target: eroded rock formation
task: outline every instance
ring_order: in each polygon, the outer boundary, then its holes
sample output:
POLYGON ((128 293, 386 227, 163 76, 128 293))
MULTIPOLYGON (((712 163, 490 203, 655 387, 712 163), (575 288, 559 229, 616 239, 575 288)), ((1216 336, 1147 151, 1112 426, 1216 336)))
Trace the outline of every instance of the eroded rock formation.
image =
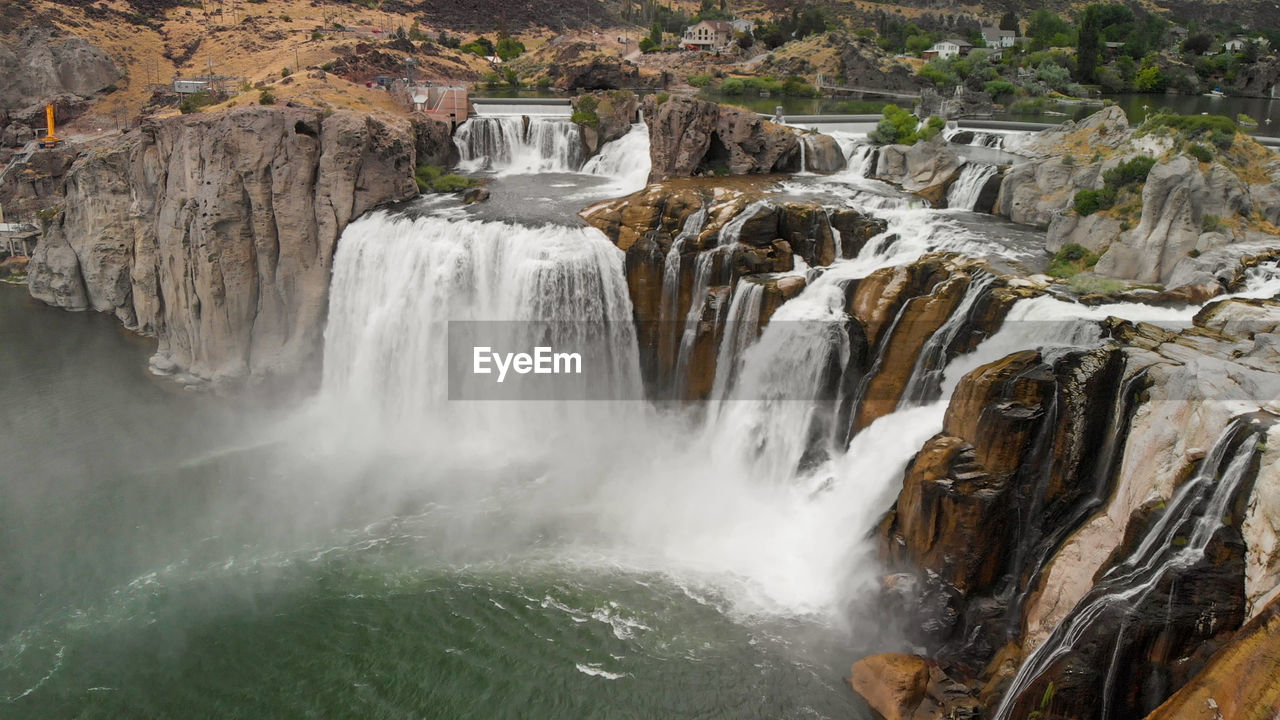
POLYGON ((1280 512, 1275 463, 1278 407, 1258 409, 1278 396, 1280 360, 1272 342, 1280 321, 1280 307, 1271 301, 1227 300, 1208 306, 1185 333, 1113 320, 1103 324, 1112 341, 1097 348, 1045 355, 1033 349, 1016 353, 966 374, 951 399, 942 432, 927 442, 906 471, 898 501, 878 531, 881 554, 893 574, 885 585, 892 607, 906 608, 911 639, 949 670, 948 684, 962 679, 971 688, 926 717, 937 717, 975 703, 992 711, 1007 692, 1010 717, 1095 717, 1106 706, 1114 717, 1142 717, 1186 685, 1179 708, 1208 687, 1237 687, 1234 697, 1266 697, 1261 686, 1216 675, 1209 657, 1220 648, 1218 667, 1260 654, 1256 630, 1235 631, 1274 597, 1280 556, 1273 521, 1280 512), (1210 496, 1222 495, 1208 511, 1194 511, 1210 496))
MULTIPOLYGON (((795 130, 763 120, 755 113, 745 109, 684 97, 672 97, 661 103, 649 95, 643 103, 644 118, 650 129, 651 182, 698 175, 738 175, 797 171, 801 169, 801 135, 795 130)), ((820 172, 831 172, 844 167, 843 156, 830 138, 809 136, 805 147, 815 149, 815 161, 808 169, 820 172)))

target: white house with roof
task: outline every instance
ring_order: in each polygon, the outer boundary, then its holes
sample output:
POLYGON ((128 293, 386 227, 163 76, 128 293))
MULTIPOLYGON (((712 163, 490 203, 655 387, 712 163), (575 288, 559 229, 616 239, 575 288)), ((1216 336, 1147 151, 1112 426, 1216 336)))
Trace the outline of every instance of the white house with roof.
POLYGON ((753 35, 754 26, 754 22, 748 19, 738 18, 730 21, 730 25, 734 33, 741 33, 749 35, 753 35))
POLYGON ((962 55, 967 55, 972 48, 972 44, 964 40, 956 38, 949 38, 936 43, 922 54, 926 58, 931 58, 935 57, 943 59, 947 59, 962 55))
POLYGON ((1005 30, 992 26, 981 28, 981 33, 988 48, 1009 48, 1014 46, 1017 41, 1017 33, 1013 30, 1005 30))
POLYGON ((726 47, 733 38, 733 27, 728 21, 705 20, 685 29, 680 44, 687 49, 696 50, 713 50, 726 47))
POLYGON ((1226 41, 1224 44, 1224 51, 1237 53, 1242 51, 1246 45, 1252 43, 1262 50, 1268 48, 1270 42, 1264 37, 1260 37, 1248 38, 1237 37, 1226 41))

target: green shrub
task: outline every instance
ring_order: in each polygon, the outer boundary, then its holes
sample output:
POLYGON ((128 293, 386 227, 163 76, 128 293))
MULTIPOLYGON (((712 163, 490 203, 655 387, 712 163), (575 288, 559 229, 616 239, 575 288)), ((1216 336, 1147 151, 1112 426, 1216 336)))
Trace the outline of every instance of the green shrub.
POLYGON ((1239 113, 1236 118, 1237 125, 1255 127, 1259 124, 1257 121, 1247 114, 1243 113, 1239 113))
POLYGON ((454 174, 446 174, 441 167, 430 165, 425 165, 418 168, 415 172, 415 181, 420 192, 451 193, 458 192, 478 186, 482 181, 477 178, 470 178, 454 174))
POLYGON ((1234 136, 1237 129, 1236 123, 1228 117, 1212 115, 1180 115, 1168 113, 1158 113, 1147 119, 1139 129, 1144 133, 1166 127, 1177 131, 1189 138, 1193 138, 1209 134, 1216 131, 1234 136))
POLYGON ((218 101, 208 91, 201 91, 196 93, 188 95, 181 101, 178 107, 182 114, 191 114, 199 111, 204 107, 214 104, 218 101))
POLYGON ((787 96, 794 97, 816 97, 820 94, 816 87, 809 84, 802 78, 798 76, 789 76, 782 84, 782 93, 787 96))
POLYGON ((580 97, 574 107, 574 111, 571 116, 571 121, 577 124, 594 127, 599 124, 599 118, 596 112, 599 102, 596 97, 589 95, 585 95, 580 97))
POLYGON ((272 91, 267 88, 263 88, 259 94, 259 105, 272 105, 275 103, 276 99, 272 91))
POLYGON ((924 127, 918 130, 917 135, 918 140, 927 141, 932 139, 938 135, 945 127, 945 119, 937 115, 929 117, 924 127))
POLYGON ((1187 149, 1188 154, 1200 162, 1211 162, 1213 159, 1213 152, 1207 147, 1200 144, 1192 144, 1187 149))
POLYGON ((639 50, 643 53, 648 53, 653 51, 660 46, 648 37, 642 37, 639 42, 638 45, 639 50))
POLYGON ((1017 93, 1017 86, 1010 82, 1005 80, 998 79, 985 82, 983 86, 986 92, 996 98, 1011 96, 1017 93))
POLYGON ((1226 226, 1221 217, 1213 214, 1205 214, 1202 219, 1202 232, 1215 232, 1224 229, 1226 226))
POLYGON ((498 57, 505 62, 515 58, 524 53, 526 49, 523 43, 511 37, 504 37, 499 39, 495 47, 495 51, 498 57))
POLYGON ((1207 139, 1215 146, 1221 149, 1226 150, 1231 148, 1234 142, 1234 133, 1218 130, 1214 130, 1208 133, 1207 139))
POLYGON ((703 73, 688 76, 687 81, 689 85, 698 88, 705 88, 710 86, 713 79, 711 75, 703 73))
POLYGON ((917 128, 919 124, 917 119, 911 112, 893 104, 884 106, 883 117, 877 125, 876 129, 868 135, 869 139, 878 144, 897 144, 912 145, 918 140, 917 128))
POLYGON ((719 89, 722 94, 730 96, 736 96, 745 94, 746 90, 746 84, 744 80, 740 78, 729 78, 722 82, 719 89))
POLYGON ((280 73, 282 78, 289 77, 292 72, 287 66, 283 67, 280 73))
POLYGON ((1110 208, 1114 201, 1114 197, 1109 198, 1105 188, 1098 190, 1087 189, 1078 191, 1074 197, 1074 207, 1077 213, 1082 216, 1088 216, 1100 210, 1110 208))
POLYGON ((1120 189, 1125 187, 1144 183, 1151 169, 1156 163, 1156 159, 1146 156, 1138 156, 1104 172, 1103 177, 1104 183, 1120 189))

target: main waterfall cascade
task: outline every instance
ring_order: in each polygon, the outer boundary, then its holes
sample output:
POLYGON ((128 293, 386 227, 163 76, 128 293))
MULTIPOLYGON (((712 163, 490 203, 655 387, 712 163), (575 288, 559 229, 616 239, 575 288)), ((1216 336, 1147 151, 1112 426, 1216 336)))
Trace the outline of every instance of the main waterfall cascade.
MULTIPOLYGON (((1104 341, 1099 321, 1110 316, 1161 323, 1184 323, 1199 309, 1116 304, 1089 307, 1044 295, 1013 302, 997 332, 965 346, 957 341, 998 278, 991 272, 967 267, 969 284, 916 356, 895 406, 850 434, 846 406, 859 404, 904 313, 896 310, 863 377, 853 371, 848 289, 874 272, 941 251, 1015 262, 1033 259, 1037 251, 1011 247, 962 224, 968 215, 911 207, 911 200, 870 191, 874 147, 837 136, 849 162, 845 171, 815 181, 839 189, 835 204, 873 213, 888 224, 853 257, 810 269, 796 256, 795 271, 734 278, 728 264, 744 226, 771 202, 759 199, 722 225, 710 248, 688 252, 710 223, 706 204, 690 214, 657 260, 661 286, 655 294, 672 345, 677 398, 700 332, 717 336, 709 398, 692 409, 648 404, 640 370, 640 349, 623 253, 595 228, 526 225, 442 216, 412 219, 381 211, 348 226, 335 257, 321 402, 347 409, 354 432, 390 436, 397 453, 425 453, 452 467, 498 467, 511 477, 475 488, 477 495, 513 502, 540 539, 574 562, 671 575, 695 588, 712 587, 735 619, 802 616, 843 628, 849 603, 877 583, 881 571, 865 541, 897 496, 908 461, 942 428, 949 401, 965 373, 1019 350, 1091 348, 1104 341), (449 321, 551 322, 591 329, 573 337, 596 370, 591 382, 611 401, 456 402, 482 393, 488 378, 458 377, 445 360, 449 321), (804 289, 765 315, 767 283, 788 275, 804 279, 804 289)), ((501 174, 543 171, 580 172, 614 178, 618 186, 640 187, 647 175, 647 131, 642 124, 583 164, 576 129, 557 119, 482 118, 464 125, 456 138, 465 163, 501 174)), ((1211 484, 1238 483, 1238 432, 1214 450, 1186 505, 1210 518, 1219 504, 1211 484)), ((1076 638, 1067 626, 1088 626, 1087 607, 1025 663, 1014 686, 1027 688, 1076 638)), ((949 206, 970 210, 997 168, 970 162, 949 192, 949 206)), ((1174 564, 1162 547, 1136 551, 1126 575, 1156 582, 1154 567, 1174 564)), ((1258 269, 1241 295, 1274 293, 1280 274, 1258 269)), ((1116 597, 1102 592, 1095 602, 1111 607, 1116 597)))

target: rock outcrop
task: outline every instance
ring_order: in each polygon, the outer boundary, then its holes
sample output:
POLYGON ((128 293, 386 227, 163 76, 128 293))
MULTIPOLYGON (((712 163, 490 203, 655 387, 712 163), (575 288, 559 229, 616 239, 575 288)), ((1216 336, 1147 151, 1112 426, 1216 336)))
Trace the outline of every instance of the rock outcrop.
POLYGON ((1114 717, 1142 717, 1185 686, 1156 717, 1172 717, 1222 687, 1223 699, 1269 697, 1262 685, 1218 671, 1245 656, 1275 666, 1280 656, 1262 649, 1256 628, 1274 620, 1268 616, 1237 632, 1244 622, 1274 599, 1280 579, 1280 497, 1278 397, 1280 360, 1273 337, 1280 326, 1280 305, 1272 301, 1228 300, 1210 305, 1195 318, 1195 327, 1181 333, 1114 320, 1103 324, 1112 341, 1095 349, 1049 354, 1026 350, 978 368, 963 378, 950 401, 942 432, 928 441, 908 467, 897 503, 879 529, 881 554, 892 574, 886 582, 887 606, 904 610, 912 641, 969 688, 926 717, 937 717, 975 702, 991 711, 1006 693, 1013 718, 1037 713, 1048 719, 1096 716, 1104 704, 1114 717), (1206 517, 1195 511, 1198 493, 1223 493, 1206 517), (1156 559, 1141 562, 1141 579, 1124 562, 1154 550, 1156 559), (1011 686, 1020 664, 1035 668, 1011 686), (1212 524, 1205 530, 1194 530, 1193 522, 1212 524))
POLYGON ((875 172, 877 178, 897 185, 922 197, 935 207, 943 207, 949 186, 959 177, 962 160, 940 135, 931 140, 909 145, 887 145, 880 149, 875 172))
MULTIPOLYGON (((672 97, 661 103, 649 95, 643 103, 644 117, 650 129, 651 182, 698 175, 738 175, 797 171, 801 169, 801 138, 797 131, 762 119, 756 113, 740 108, 685 97, 672 97)), ((825 136, 809 135, 805 147, 815 149, 815 160, 808 169, 819 172, 829 172, 843 168, 843 157, 833 140, 825 136)))
POLYGON ((591 113, 598 119, 595 125, 581 125, 581 134, 586 157, 593 155, 606 143, 619 139, 628 133, 637 115, 639 100, 635 94, 629 90, 613 90, 579 95, 572 99, 574 110, 582 109, 584 98, 590 98, 591 113))
POLYGON ((155 121, 106 145, 90 148, 67 173, 63 211, 47 230, 31 260, 29 288, 32 296, 54 306, 112 313, 128 327, 159 340, 152 367, 160 373, 179 373, 184 381, 222 385, 296 374, 316 368, 324 321, 332 256, 338 237, 349 222, 379 204, 414 196, 415 141, 410 124, 343 111, 326 116, 312 109, 255 107, 155 121))
POLYGON ((21 31, 17 42, 11 46, 0 40, 0 104, 10 110, 35 105, 41 105, 54 95, 63 94, 90 97, 107 90, 124 79, 125 74, 107 54, 82 37, 57 37, 49 28, 30 26, 21 31))
POLYGON ((921 657, 896 653, 886 653, 865 658, 852 665, 849 683, 853 690, 861 695, 876 712, 886 720, 910 720, 924 700, 930 676, 928 661, 921 657))

